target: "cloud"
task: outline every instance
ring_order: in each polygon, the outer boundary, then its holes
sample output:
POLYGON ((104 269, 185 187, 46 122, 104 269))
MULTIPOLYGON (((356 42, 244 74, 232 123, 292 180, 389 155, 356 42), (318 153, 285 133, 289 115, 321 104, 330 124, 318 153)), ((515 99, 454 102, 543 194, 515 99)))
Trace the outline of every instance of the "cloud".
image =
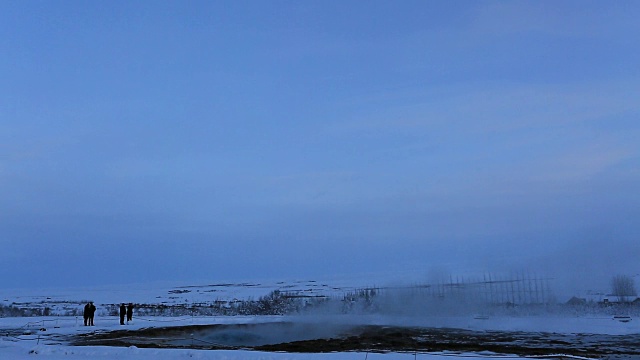
POLYGON ((383 133, 399 131, 459 132, 463 134, 484 135, 495 132, 502 132, 543 128, 559 128, 563 126, 585 124, 612 117, 640 112, 640 106, 635 100, 640 94, 640 88, 635 82, 592 82, 587 81, 570 84, 537 84, 513 83, 446 85, 426 91, 419 89, 407 90, 400 95, 393 93, 381 93, 375 96, 361 99, 361 105, 367 104, 372 110, 357 113, 346 122, 335 122, 330 129, 336 133, 345 132, 350 133, 363 131, 366 133, 376 131, 383 133))
POLYGON ((627 34, 629 30, 637 29, 638 25, 633 16, 634 11, 629 8, 636 6, 629 3, 607 4, 595 2, 580 2, 568 1, 564 2, 544 1, 522 1, 514 2, 492 1, 479 8, 472 23, 470 30, 483 37, 501 35, 520 35, 524 33, 535 33, 550 36, 601 38, 609 38, 627 34))

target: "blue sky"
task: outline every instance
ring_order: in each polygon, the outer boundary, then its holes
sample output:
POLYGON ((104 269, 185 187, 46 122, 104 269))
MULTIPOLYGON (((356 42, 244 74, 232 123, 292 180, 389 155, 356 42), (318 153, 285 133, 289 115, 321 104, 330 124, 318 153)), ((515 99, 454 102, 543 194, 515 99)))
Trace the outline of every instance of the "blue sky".
POLYGON ((423 271, 438 267, 450 271, 549 271, 579 282, 604 284, 614 273, 638 274, 640 250, 640 81, 639 2, 630 1, 104 1, 0 1, 0 246, 0 287, 63 286, 167 280, 190 281, 242 278, 310 278, 362 272, 423 271))

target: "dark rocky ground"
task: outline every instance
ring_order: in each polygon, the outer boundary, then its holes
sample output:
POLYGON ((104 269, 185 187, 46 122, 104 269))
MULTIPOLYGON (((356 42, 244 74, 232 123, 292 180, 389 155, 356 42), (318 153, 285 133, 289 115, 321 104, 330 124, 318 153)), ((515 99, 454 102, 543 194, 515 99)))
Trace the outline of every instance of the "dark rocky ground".
POLYGON ((150 328, 133 331, 126 330, 79 335, 69 340, 75 345, 96 345, 168 348, 229 349, 246 349, 264 351, 303 352, 332 352, 355 351, 384 352, 431 352, 448 351, 471 352, 489 351, 500 354, 533 355, 567 354, 602 359, 640 359, 640 334, 618 336, 597 334, 567 334, 526 332, 476 331, 456 329, 383 326, 339 326, 316 324, 277 323, 265 324, 213 325, 155 328, 150 328))

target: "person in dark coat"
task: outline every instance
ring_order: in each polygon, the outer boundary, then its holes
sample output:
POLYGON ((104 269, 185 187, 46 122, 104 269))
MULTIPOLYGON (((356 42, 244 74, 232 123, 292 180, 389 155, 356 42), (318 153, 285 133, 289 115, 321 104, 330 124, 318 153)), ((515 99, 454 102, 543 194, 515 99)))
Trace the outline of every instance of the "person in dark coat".
POLYGON ((88 323, 90 326, 94 326, 94 317, 96 309, 96 308, 93 302, 90 302, 89 304, 88 319, 88 323))
POLYGON ((132 303, 129 303, 127 307, 127 314, 126 312, 127 318, 127 324, 130 321, 132 321, 133 310, 133 306, 134 307, 132 303))
POLYGON ((84 307, 83 314, 84 322, 84 326, 88 326, 89 319, 90 305, 88 302, 84 307))
POLYGON ((122 303, 120 307, 120 325, 124 325, 125 324, 124 321, 126 313, 126 308, 124 303, 122 303))

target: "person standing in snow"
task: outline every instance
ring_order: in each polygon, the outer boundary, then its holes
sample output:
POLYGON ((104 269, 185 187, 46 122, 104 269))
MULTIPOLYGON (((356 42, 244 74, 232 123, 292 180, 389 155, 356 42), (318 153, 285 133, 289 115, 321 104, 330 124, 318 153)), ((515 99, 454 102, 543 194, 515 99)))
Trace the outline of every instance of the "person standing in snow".
POLYGON ((89 303, 88 314, 88 325, 93 326, 94 326, 94 317, 96 309, 96 308, 93 302, 92 301, 89 303))
POLYGON ((84 307, 83 314, 84 322, 84 326, 88 326, 89 316, 90 309, 90 305, 88 302, 84 307))
POLYGON ((120 307, 120 325, 124 325, 125 324, 124 321, 126 313, 126 308, 124 303, 122 303, 120 307))
POLYGON ((134 307, 132 303, 129 303, 127 307, 127 313, 126 311, 127 319, 127 324, 130 321, 132 321, 133 310, 133 306, 134 307))

